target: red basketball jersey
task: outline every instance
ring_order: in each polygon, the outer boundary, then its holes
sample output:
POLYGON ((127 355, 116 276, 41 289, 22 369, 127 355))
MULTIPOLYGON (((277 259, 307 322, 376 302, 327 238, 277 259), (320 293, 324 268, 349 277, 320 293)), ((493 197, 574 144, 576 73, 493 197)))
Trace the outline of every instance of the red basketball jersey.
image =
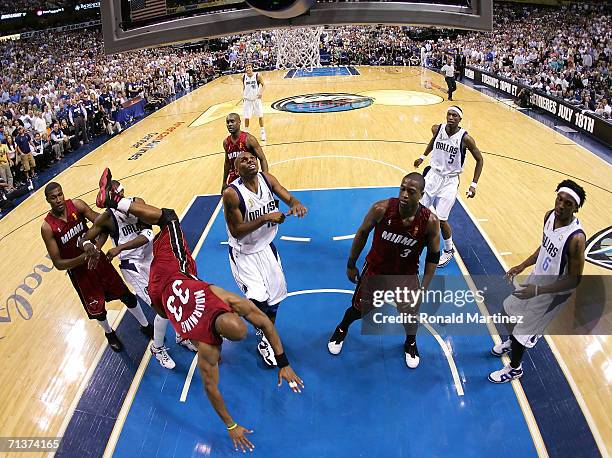
POLYGON ((234 164, 235 159, 241 152, 248 151, 247 142, 247 132, 241 131, 239 135, 238 140, 234 143, 231 135, 226 138, 224 142, 224 146, 226 157, 230 164, 230 170, 228 175, 227 184, 231 183, 235 179, 238 177, 238 173, 234 164))
POLYGON ((65 209, 67 218, 67 222, 55 217, 50 211, 44 219, 50 225, 55 239, 59 248, 60 255, 62 259, 70 259, 80 256, 83 251, 77 247, 77 241, 79 237, 87 232, 88 228, 85 218, 81 216, 71 200, 67 199, 65 202, 65 209))
POLYGON ((366 258, 367 263, 373 274, 384 275, 414 275, 418 274, 419 258, 426 243, 427 225, 431 211, 420 204, 416 214, 410 225, 405 225, 399 212, 399 198, 389 198, 388 207, 382 220, 376 224, 371 248, 366 258))

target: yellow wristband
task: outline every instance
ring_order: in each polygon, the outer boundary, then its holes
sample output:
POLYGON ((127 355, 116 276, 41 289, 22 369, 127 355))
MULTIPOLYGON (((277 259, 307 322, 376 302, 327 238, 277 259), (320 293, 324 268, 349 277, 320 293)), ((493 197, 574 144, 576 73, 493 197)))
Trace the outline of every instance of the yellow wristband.
POLYGON ((238 425, 239 424, 235 423, 232 425, 227 427, 228 430, 232 430, 236 428, 238 425))

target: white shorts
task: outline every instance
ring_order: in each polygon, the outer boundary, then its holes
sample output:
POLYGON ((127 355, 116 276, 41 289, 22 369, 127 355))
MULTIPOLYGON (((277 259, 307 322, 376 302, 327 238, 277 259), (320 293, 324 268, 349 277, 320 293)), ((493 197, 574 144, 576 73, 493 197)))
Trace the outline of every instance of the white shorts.
POLYGON ((137 260, 125 259, 120 261, 120 268, 123 276, 127 284, 130 285, 135 295, 145 302, 151 307, 151 300, 148 293, 148 289, 150 266, 150 262, 140 262, 137 260))
POLYGON ((568 301, 572 294, 570 293, 564 293, 562 294, 542 294, 526 300, 520 299, 512 295, 508 296, 504 301, 503 305, 506 313, 510 316, 521 318, 521 322, 516 324, 512 333, 519 343, 528 348, 532 348, 537 342, 553 319, 561 309, 568 301))
POLYGON ((432 207, 439 220, 443 221, 447 221, 451 210, 456 200, 459 183, 459 176, 444 176, 439 174, 431 168, 425 177, 425 189, 421 200, 421 204, 428 208, 432 207))
POLYGON ((252 117, 263 118, 263 105, 261 99, 251 100, 246 100, 245 98, 243 108, 243 117, 246 119, 251 119, 252 117))
POLYGON ((249 254, 243 254, 230 247, 229 256, 231 271, 238 286, 244 293, 248 299, 254 300, 260 302, 266 302, 270 305, 275 305, 287 297, 287 286, 280 259, 274 245, 271 244, 260 252, 249 254))

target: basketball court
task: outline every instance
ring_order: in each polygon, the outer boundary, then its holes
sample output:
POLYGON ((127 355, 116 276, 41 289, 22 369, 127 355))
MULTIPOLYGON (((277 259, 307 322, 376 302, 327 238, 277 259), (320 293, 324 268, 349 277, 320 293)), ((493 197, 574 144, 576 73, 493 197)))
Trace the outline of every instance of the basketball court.
MULTIPOLYGON (((276 371, 262 366, 252 328, 246 341, 224 343, 219 386, 236 421, 254 430, 255 456, 493 456, 608 456, 612 441, 612 350, 610 336, 553 336, 541 341, 526 357, 523 379, 499 386, 488 383, 486 374, 502 366, 488 351, 498 338, 484 324, 480 335, 455 337, 436 325, 419 327, 420 367, 411 371, 404 366, 401 335, 361 335, 357 322, 352 328, 341 356, 330 356, 325 343, 349 302, 354 286, 346 279, 345 264, 354 233, 372 202, 397 195, 400 182, 430 141, 432 124, 444 123, 447 106, 442 76, 421 67, 343 67, 319 74, 281 71, 265 72, 264 109, 268 141, 262 144, 273 174, 310 209, 305 219, 289 218, 279 229, 277 241, 290 293, 279 309, 277 327, 296 371, 306 383, 301 396, 276 387, 276 371)), ((98 326, 87 319, 66 274, 53 269, 40 236, 40 223, 49 208, 40 189, 0 221, 0 267, 5 274, 1 283, 0 346, 4 359, 1 374, 2 436, 66 436, 58 456, 231 456, 235 453, 224 427, 207 401, 192 353, 176 346, 171 329, 165 337, 177 367, 169 372, 152 360, 133 318, 116 301, 109 305, 127 352, 112 354, 98 326)), ((464 199, 475 161, 468 155, 458 200, 450 216, 458 252, 453 262, 437 274, 465 278, 463 288, 476 288, 470 275, 499 274, 526 258, 539 245, 543 215, 553 206, 557 182, 571 176, 586 189, 587 202, 578 215, 588 237, 611 226, 609 212, 612 172, 607 162, 557 132, 518 111, 460 83, 454 101, 465 113, 462 123, 482 151, 485 161, 476 199, 464 199)), ((229 269, 223 212, 219 203, 223 164, 222 140, 226 137, 225 115, 241 111, 241 75, 224 76, 178 99, 99 147, 56 177, 67 198, 80 197, 93 206, 100 172, 108 165, 130 195, 138 196, 155 205, 174 208, 180 215, 202 279, 239 293, 229 269)), ((609 275, 607 268, 586 262, 586 275, 609 275)), ((486 303, 467 303, 474 313, 486 314, 486 303)))

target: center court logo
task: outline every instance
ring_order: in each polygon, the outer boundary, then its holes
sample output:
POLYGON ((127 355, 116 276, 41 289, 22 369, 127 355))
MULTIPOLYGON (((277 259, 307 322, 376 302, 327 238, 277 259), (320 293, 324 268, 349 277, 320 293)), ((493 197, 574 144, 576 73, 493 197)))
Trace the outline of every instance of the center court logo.
POLYGON ((348 111, 368 107, 374 103, 374 98, 354 94, 344 93, 317 93, 294 96, 282 99, 277 101, 272 104, 272 108, 279 111, 283 111, 295 113, 324 113, 348 111))
POLYGON ((586 246, 585 259, 590 263, 612 270, 612 226, 609 227, 598 232, 586 242, 586 246))

